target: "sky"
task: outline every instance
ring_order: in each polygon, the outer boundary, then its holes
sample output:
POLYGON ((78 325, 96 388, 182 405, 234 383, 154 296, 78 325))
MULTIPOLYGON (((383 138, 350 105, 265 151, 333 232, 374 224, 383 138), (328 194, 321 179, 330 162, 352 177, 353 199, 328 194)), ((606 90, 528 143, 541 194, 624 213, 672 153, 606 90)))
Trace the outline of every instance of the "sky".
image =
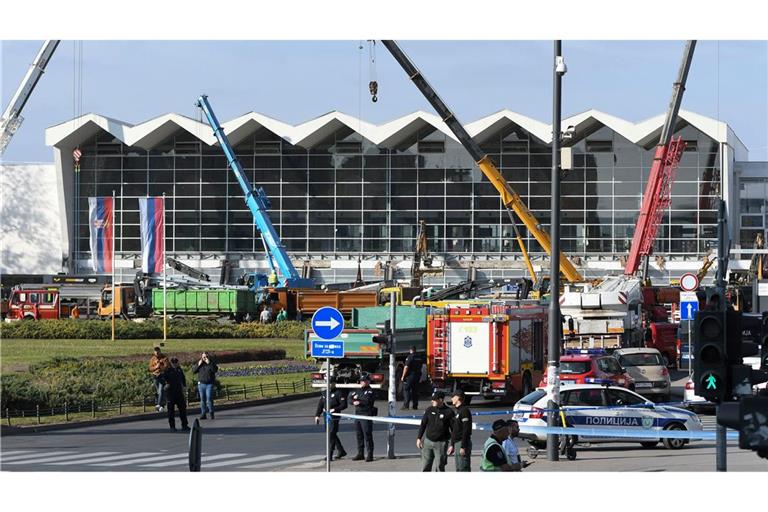
MULTIPOLYGON (((87 40, 82 43, 82 113, 93 112, 133 124, 170 112, 200 118, 193 103, 201 93, 206 93, 222 122, 253 110, 295 125, 336 109, 377 125, 416 110, 433 111, 380 42, 375 48, 375 65, 371 65, 368 41, 174 41, 170 40, 114 41, 87 40), (373 76, 379 81, 378 103, 371 103, 367 84, 373 76)), ((505 108, 551 124, 551 71, 552 41, 402 40, 401 45, 464 125, 505 108)), ((563 117, 594 108, 635 123, 666 111, 685 41, 563 41, 563 53, 569 70, 563 81, 563 117)), ((768 161, 768 41, 698 41, 681 108, 727 122, 749 150, 750 160, 768 161)), ((45 128, 74 118, 75 42, 69 39, 61 43, 23 113, 25 121, 4 155, 4 162, 53 162, 53 152, 44 142, 45 128)), ((1 41, 0 58, 0 95, 4 109, 43 41, 1 41)))

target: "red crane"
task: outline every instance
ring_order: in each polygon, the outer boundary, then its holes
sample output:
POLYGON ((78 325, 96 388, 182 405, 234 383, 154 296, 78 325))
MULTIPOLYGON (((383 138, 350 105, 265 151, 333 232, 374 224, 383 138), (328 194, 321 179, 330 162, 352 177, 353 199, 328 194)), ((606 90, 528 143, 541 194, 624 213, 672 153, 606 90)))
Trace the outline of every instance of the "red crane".
POLYGON ((668 109, 644 194, 641 209, 636 225, 628 259, 623 273, 628 276, 634 275, 640 266, 641 258, 645 258, 642 280, 647 279, 648 263, 663 215, 670 203, 670 196, 676 170, 686 145, 679 137, 673 139, 672 135, 680 107, 696 43, 692 40, 687 42, 677 80, 674 84, 672 98, 668 109))

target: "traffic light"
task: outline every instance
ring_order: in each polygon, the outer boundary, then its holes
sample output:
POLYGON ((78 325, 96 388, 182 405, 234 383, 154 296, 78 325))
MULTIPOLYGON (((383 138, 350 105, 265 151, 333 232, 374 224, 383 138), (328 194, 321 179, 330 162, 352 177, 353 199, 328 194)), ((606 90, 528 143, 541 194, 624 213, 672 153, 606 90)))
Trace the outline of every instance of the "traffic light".
POLYGON ((733 402, 720 405, 717 414, 717 422, 721 425, 739 431, 739 448, 756 451, 759 457, 768 459, 768 397, 744 397, 738 402, 733 402))
POLYGON ((385 348, 390 349, 392 345, 392 341, 393 337, 392 333, 390 320, 386 320, 383 324, 377 324, 380 334, 372 336, 372 340, 373 342, 384 346, 385 348))
POLYGON ((695 394, 713 402, 720 402, 727 398, 726 388, 728 375, 727 341, 726 337, 725 312, 714 310, 700 311, 696 312, 694 328, 694 376, 695 394))

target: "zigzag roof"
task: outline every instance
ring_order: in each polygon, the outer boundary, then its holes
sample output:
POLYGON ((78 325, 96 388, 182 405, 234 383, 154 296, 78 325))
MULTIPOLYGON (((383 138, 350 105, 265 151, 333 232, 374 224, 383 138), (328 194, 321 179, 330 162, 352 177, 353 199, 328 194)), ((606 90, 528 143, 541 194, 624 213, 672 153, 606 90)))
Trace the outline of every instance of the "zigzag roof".
MULTIPOLYGON (((396 147, 423 129, 437 130, 456 141, 456 138, 442 120, 434 114, 418 111, 402 116, 380 125, 375 125, 338 111, 333 111, 294 126, 256 112, 250 112, 221 124, 234 145, 261 128, 266 129, 294 145, 309 148, 325 140, 338 130, 349 129, 375 144, 385 147, 396 147)), ((217 144, 209 125, 172 112, 135 125, 101 115, 90 113, 46 129, 46 145, 61 147, 73 147, 100 130, 106 131, 125 144, 150 149, 179 129, 185 130, 208 145, 217 144)), ((630 141, 645 146, 652 146, 658 137, 664 118, 663 114, 635 123, 593 109, 566 118, 561 122, 564 128, 573 127, 576 140, 594 131, 597 127, 606 126, 630 141)), ((552 137, 551 125, 505 109, 467 124, 466 128, 470 136, 481 142, 508 125, 517 125, 545 144, 551 143, 552 137)), ((716 141, 728 144, 735 150, 737 159, 746 161, 747 149, 726 123, 682 109, 679 114, 680 122, 695 127, 716 141)))

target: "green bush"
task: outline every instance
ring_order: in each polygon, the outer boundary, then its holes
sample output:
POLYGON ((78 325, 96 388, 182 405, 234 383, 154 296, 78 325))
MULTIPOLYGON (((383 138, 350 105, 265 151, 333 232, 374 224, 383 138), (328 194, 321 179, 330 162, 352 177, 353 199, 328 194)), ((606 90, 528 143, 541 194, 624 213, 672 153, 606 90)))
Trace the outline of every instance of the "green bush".
MULTIPOLYGON (((304 331, 309 326, 302 322, 290 321, 267 324, 249 323, 235 324, 195 318, 176 319, 169 320, 168 329, 168 337, 172 339, 214 339, 237 338, 284 338, 303 339, 304 331)), ((68 320, 20 321, 0 324, 0 337, 12 339, 111 339, 111 322, 96 320, 68 320)), ((163 328, 162 319, 152 319, 142 322, 116 320, 116 335, 118 339, 162 339, 163 328)))

